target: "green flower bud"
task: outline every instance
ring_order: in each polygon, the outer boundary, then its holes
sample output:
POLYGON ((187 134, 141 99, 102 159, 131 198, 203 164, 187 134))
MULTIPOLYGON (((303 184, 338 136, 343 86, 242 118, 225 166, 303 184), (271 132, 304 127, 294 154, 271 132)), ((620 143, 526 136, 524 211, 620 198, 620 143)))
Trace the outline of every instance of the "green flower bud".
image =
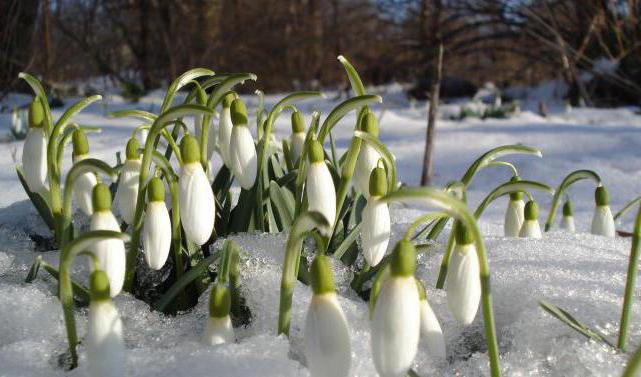
POLYGON ((361 131, 367 132, 373 136, 378 137, 379 135, 379 130, 378 121, 374 113, 369 112, 362 117, 362 118, 360 127, 361 131))
POLYGON ((29 127, 34 128, 39 128, 43 126, 44 118, 44 111, 41 103, 38 97, 35 97, 29 106, 28 118, 29 120, 29 127))
POLYGON ((180 148, 183 161, 186 164, 190 163, 199 162, 200 158, 200 150, 199 145, 197 139, 190 135, 187 135, 182 138, 180 148))
POLYGON ((400 240, 395 247, 392 253, 390 262, 391 274, 393 276, 404 277, 408 277, 413 275, 416 269, 416 250, 413 244, 407 240, 400 240))
POLYGON ((524 210, 524 216, 525 220, 538 220, 539 213, 538 206, 533 200, 531 200, 526 203, 524 210))
POLYGON ((147 189, 148 198, 150 202, 163 202, 165 197, 165 188, 161 179, 157 177, 153 177, 149 183, 147 189))
POLYGON ((231 298, 229 290, 225 285, 221 284, 216 284, 212 289, 210 294, 209 309, 209 313, 210 317, 218 318, 222 318, 229 315, 231 304, 231 298))
POLYGON ((457 219, 454 224, 455 240, 458 245, 468 245, 473 243, 473 239, 470 232, 464 224, 457 219))
MULTIPOLYGON (((513 192, 508 195, 510 195, 510 199, 511 201, 515 201, 522 200, 523 196, 523 192, 519 192, 521 191, 517 192, 513 192)), ((521 181, 521 178, 518 176, 516 175, 511 178, 510 182, 516 182, 521 181)))
POLYGON ((573 211, 572 207, 571 202, 572 201, 568 200, 564 203, 563 210, 563 216, 573 216, 573 211))
POLYGON ((90 276, 90 297, 91 301, 99 301, 106 300, 110 299, 110 285, 107 273, 101 270, 97 270, 92 272, 90 276))
POLYGON ((111 210, 112 199, 110 190, 109 190, 108 186, 103 183, 99 183, 95 185, 92 193, 92 197, 93 207, 95 212, 106 211, 111 210))
POLYGON ((127 143, 126 148, 126 159, 129 160, 139 160, 140 156, 140 145, 138 140, 134 137, 131 137, 127 143))
POLYGON ((305 130, 305 125, 303 116, 301 112, 300 111, 296 111, 292 113, 291 117, 292 129, 292 133, 297 133, 304 132, 305 130))
POLYGON ((240 126, 247 125, 248 121, 247 120, 247 112, 246 107, 244 103, 241 99, 236 99, 232 102, 230 110, 232 122, 234 126, 240 126))
POLYGON ((233 92, 228 92, 223 98, 223 107, 228 108, 230 108, 232 103, 237 97, 235 93, 233 92))
POLYGON ((317 255, 310 266, 311 284, 314 294, 318 295, 326 293, 331 293, 335 292, 335 288, 333 279, 333 275, 329 259, 323 255, 317 255))
POLYGON ((373 169, 370 175, 369 184, 369 190, 371 196, 384 196, 387 192, 387 176, 385 170, 382 168, 378 167, 373 169))
POLYGON ((319 162, 323 162, 324 160, 324 151, 322 146, 319 141, 315 140, 311 140, 309 147, 309 159, 311 163, 319 162))
POLYGON ((73 152, 72 154, 74 157, 83 155, 87 155, 89 152, 89 146, 87 137, 85 133, 82 129, 76 129, 72 135, 73 152))
POLYGON ((599 206, 605 206, 609 205, 609 194, 607 190, 604 186, 600 186, 596 188, 595 193, 595 197, 596 205, 599 206))

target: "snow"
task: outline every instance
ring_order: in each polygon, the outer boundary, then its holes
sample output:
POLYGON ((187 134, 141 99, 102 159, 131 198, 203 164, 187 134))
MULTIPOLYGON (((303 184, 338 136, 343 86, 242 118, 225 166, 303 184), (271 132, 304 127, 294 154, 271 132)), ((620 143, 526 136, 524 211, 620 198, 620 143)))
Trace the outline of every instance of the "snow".
MULTIPOLYGON (((541 241, 501 238, 505 200, 498 200, 484 214, 479 225, 485 237, 492 277, 492 290, 503 372, 507 376, 619 376, 628 356, 586 339, 540 309, 537 302, 544 299, 563 308, 611 340, 616 340, 630 244, 629 238, 608 239, 587 234, 594 206, 592 182, 579 182, 570 190, 579 234, 547 233, 541 241)), ((276 336, 280 280, 286 234, 249 234, 232 236, 241 246, 242 291, 253 316, 249 327, 236 329, 238 343, 207 348, 199 342, 207 316, 207 291, 194 309, 176 316, 166 316, 150 310, 147 304, 123 293, 114 301, 123 319, 127 349, 127 371, 129 376, 308 376, 302 351, 304 318, 312 290, 297 282, 294 294, 290 340, 276 336)), ((544 159, 528 156, 507 156, 505 160, 515 163, 524 179, 540 180, 555 188, 570 171, 586 168, 598 171, 610 192, 613 212, 641 192, 641 136, 641 117, 632 108, 604 109, 577 108, 566 114, 560 104, 550 106, 551 116, 544 119, 535 114, 536 100, 525 101, 522 112, 507 119, 467 119, 463 121, 439 120, 437 131, 434 172, 436 186, 461 177, 468 165, 480 154, 499 145, 521 143, 543 149, 544 159)), ((61 308, 55 294, 55 281, 42 270, 34 283, 23 283, 35 255, 57 266, 57 251, 37 252, 33 234, 47 235, 47 230, 23 192, 12 167, 20 158, 21 142, 5 143, 6 154, 0 155, 0 323, 0 376, 85 376, 86 354, 80 345, 80 368, 67 373, 58 367, 58 358, 67 350, 61 308)), ((474 376, 490 375, 481 312, 471 326, 461 327, 447 310, 445 291, 433 289, 445 243, 442 236, 436 247, 420 255, 417 276, 424 281, 430 303, 444 330, 448 356, 445 364, 431 360, 423 344, 413 366, 419 375, 474 376)), ((381 115, 381 138, 397 158, 399 180, 414 186, 419 181, 425 129, 425 103, 411 107, 398 86, 384 92, 385 105, 373 108, 381 115)), ((89 134, 91 155, 115 163, 115 152, 121 150, 137 122, 105 117, 105 113, 126 108, 158 109, 163 95, 156 91, 132 105, 111 94, 107 106, 94 104, 74 119, 79 123, 102 126, 102 134, 89 134)), ((352 344, 352 376, 376 376, 371 358, 367 305, 348 287, 353 272, 338 263, 334 266, 340 302, 350 325, 352 344)), ((481 171, 469 187, 468 198, 473 209, 488 191, 511 177, 506 168, 496 167, 481 171)), ((392 207, 392 248, 411 220, 425 209, 392 207)), ((351 113, 334 130, 338 151, 346 150, 355 117, 351 113)), ((337 100, 307 101, 296 106, 308 116, 316 109, 326 115, 337 100)), ((637 303, 633 309, 630 333, 630 350, 639 345, 641 306, 637 303)), ((289 135, 289 116, 280 117, 275 127, 278 140, 289 135)), ((87 311, 83 307, 75 312, 80 339, 84 336, 87 311)), ((1 106, 23 105, 29 97, 15 94, 5 98, 1 106)), ((540 204, 543 223, 551 197, 534 193, 540 204)), ((73 268, 80 280, 86 277, 84 260, 73 268)), ((8 133, 10 113, 0 113, 0 123, 8 133)), ((629 230, 633 215, 628 215, 619 228, 629 230)), ((268 109, 280 96, 266 96, 268 109)), ((247 97, 252 113, 258 98, 247 97)), ((444 114, 460 105, 443 105, 444 114)), ((54 119, 63 114, 61 109, 54 110, 54 119)), ((70 163, 70 149, 64 161, 70 163)), ((67 107, 74 99, 65 99, 67 107)))

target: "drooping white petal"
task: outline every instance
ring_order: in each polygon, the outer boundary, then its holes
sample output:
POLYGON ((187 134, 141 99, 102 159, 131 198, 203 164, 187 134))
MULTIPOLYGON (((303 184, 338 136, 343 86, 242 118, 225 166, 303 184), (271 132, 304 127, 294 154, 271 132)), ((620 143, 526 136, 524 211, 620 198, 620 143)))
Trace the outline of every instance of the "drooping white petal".
POLYGON ((362 213, 362 217, 361 236, 363 252, 364 257, 370 266, 376 266, 385 255, 389 242, 391 229, 389 208, 387 203, 382 202, 375 197, 370 197, 362 213))
POLYGON ((351 362, 350 337, 348 324, 334 292, 318 295, 313 295, 306 317, 304 339, 305 354, 310 372, 313 377, 335 377, 348 376, 351 362))
POLYGON ((371 331, 372 353, 375 367, 381 377, 398 377, 405 376, 417 352, 420 330, 419 294, 413 277, 398 277, 392 276, 383 282, 375 307, 373 320, 371 324, 371 331))
POLYGON ((40 128, 30 128, 28 132, 23 146, 22 163, 26 182, 29 188, 33 192, 42 192, 47 189, 45 184, 47 177, 47 140, 44 130, 41 126, 40 128))
POLYGON ((505 237, 518 237, 521 228, 524 220, 524 209, 525 205, 523 200, 509 200, 507 209, 505 215, 504 229, 504 233, 505 237))
POLYGON ((229 156, 229 148, 230 144, 233 125, 231 118, 230 108, 224 107, 222 111, 220 117, 219 128, 218 130, 219 134, 218 140, 220 153, 224 164, 228 167, 230 167, 229 156))
POLYGON ((92 377, 123 377, 125 374, 125 345, 123 339, 122 322, 113 304, 110 300, 91 301, 89 308, 87 336, 87 358, 89 374, 92 377))
POLYGON ((171 242, 171 224, 169 214, 166 206, 164 202, 159 202, 155 201, 147 204, 147 208, 145 214, 142 235, 143 247, 145 259, 151 269, 158 270, 162 268, 166 261, 170 250, 171 242))
POLYGON ((306 190, 308 198, 308 207, 309 211, 316 211, 321 213, 326 219, 329 224, 333 225, 336 214, 336 194, 332 177, 327 167, 324 162, 316 162, 310 164, 307 171, 306 186, 306 190))
POLYGON ((140 145, 144 147, 144 146, 146 143, 149 132, 149 129, 145 128, 144 128, 139 131, 140 143, 140 145))
POLYGON ((526 238, 533 238, 538 239, 542 238, 542 234, 538 220, 524 220, 523 224, 519 233, 519 237, 526 238))
POLYGON ((238 180, 241 187, 247 190, 253 186, 256 178, 257 168, 257 156, 253 138, 247 126, 234 126, 232 132, 229 153, 229 157, 232 171, 238 180))
POLYGON ((189 240, 199 245, 204 244, 210 237, 214 227, 215 211, 215 199, 207 177, 200 163, 187 163, 183 168, 179 181, 179 194, 180 204, 179 209, 181 221, 186 235, 189 240))
POLYGON ((563 216, 562 218, 560 228, 570 232, 575 232, 576 228, 575 229, 575 224, 573 216, 563 216))
MULTIPOLYGON (((111 239, 98 241, 92 246, 92 250, 98 259, 101 269, 106 272, 109 278, 110 288, 110 296, 114 297, 121 292, 124 281, 126 264, 126 259, 125 246, 122 240, 111 239)), ((111 211, 99 211, 92 214, 90 224, 90 230, 107 230, 120 232, 121 230, 117 221, 111 211)), ((93 261, 90 265, 93 272, 93 261)))
POLYGON ((365 142, 364 141, 361 145, 355 168, 354 173, 354 181, 358 189, 363 195, 364 197, 368 198, 370 194, 369 189, 369 185, 370 175, 373 169, 376 168, 380 155, 374 147, 365 142))
POLYGON ((234 331, 229 315, 221 318, 215 317, 209 317, 208 320, 203 338, 203 343, 210 345, 217 345, 227 343, 233 343, 235 339, 234 331))
POLYGON ((118 212, 123 221, 129 224, 133 223, 138 192, 141 164, 141 160, 127 160, 124 164, 120 176, 114 201, 117 204, 118 212))
POLYGON ((430 356, 437 360, 445 360, 446 354, 446 350, 444 338, 442 330, 438 320, 427 300, 420 300, 421 330, 421 337, 427 346, 430 356))
POLYGON ((306 136, 304 132, 300 132, 296 133, 293 133, 290 138, 290 143, 291 151, 293 162, 299 159, 302 153, 306 136))
POLYGON ((92 192, 94 187, 97 183, 97 179, 94 173, 90 172, 87 172, 78 177, 74 183, 73 189, 75 201, 77 206, 85 215, 89 216, 93 213, 92 192))
POLYGON ((472 243, 467 245, 456 245, 450 259, 450 266, 447 275, 446 282, 447 300, 448 306, 455 319, 464 325, 468 325, 473 322, 477 312, 481 295, 481 291, 478 259, 475 246, 472 243))
POLYGON ((591 229, 591 233, 597 235, 608 237, 615 237, 616 231, 612 213, 610 207, 607 205, 603 206, 596 206, 592 221, 591 229))

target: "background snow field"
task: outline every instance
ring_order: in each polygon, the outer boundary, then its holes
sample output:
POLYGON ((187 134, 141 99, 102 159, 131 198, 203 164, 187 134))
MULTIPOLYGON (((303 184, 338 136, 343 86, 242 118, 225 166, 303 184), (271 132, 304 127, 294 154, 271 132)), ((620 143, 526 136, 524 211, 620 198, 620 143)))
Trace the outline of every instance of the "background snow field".
MULTIPOLYGON (((496 201, 483 215, 480 224, 487 246, 503 374, 507 376, 619 376, 628 358, 581 336, 537 307, 540 299, 560 306, 611 340, 616 339, 631 240, 619 238, 613 240, 587 234, 594 204, 592 182, 579 182, 570 191, 580 234, 547 233, 542 240, 506 239, 501 237, 506 200, 496 201)), ((150 310, 148 305, 124 293, 114 300, 124 322, 128 376, 307 376, 302 348, 304 318, 312 290, 298 283, 295 288, 290 341, 276 335, 280 277, 286 234, 246 234, 234 236, 242 251, 241 269, 243 294, 252 313, 251 325, 237 330, 237 344, 207 347, 198 343, 207 318, 207 291, 193 310, 171 318, 150 310)), ((523 112, 505 120, 440 120, 437 130, 434 172, 437 186, 458 178, 478 155, 498 145, 521 143, 543 149, 543 159, 529 156, 503 159, 515 163, 522 178, 538 180, 555 188, 569 171, 585 168, 597 171, 609 189, 614 213, 626 202, 641 193, 641 117, 632 109, 574 109, 569 113, 550 105, 552 115, 546 119, 533 113, 536 103, 523 103, 523 112)), ((55 295, 56 282, 42 271, 33 284, 23 283, 28 270, 36 255, 57 266, 58 251, 38 252, 29 235, 48 233, 27 198, 14 172, 15 161, 20 161, 21 142, 4 144, 0 159, 0 376, 86 376, 86 349, 80 344, 80 368, 67 373, 57 367, 59 356, 67 349, 61 307, 55 295)), ((462 328, 447 311, 445 292, 434 288, 445 241, 442 236, 438 243, 420 255, 417 275, 425 282, 429 300, 443 328, 447 349, 447 362, 432 361, 423 343, 413 366, 420 376, 487 376, 489 371, 481 311, 472 325, 462 328)), ((380 138, 397 157, 399 179, 412 186, 419 182, 426 120, 423 102, 412 109, 400 90, 391 87, 384 94, 384 105, 374 110, 382 114, 380 138)), ((115 151, 121 151, 133 128, 138 125, 135 121, 104 117, 107 112, 134 107, 157 112, 163 95, 156 91, 136 105, 123 102, 119 97, 109 96, 107 108, 96 103, 75 118, 76 123, 102 126, 102 134, 89 134, 91 155, 115 164, 115 151)), ((352 350, 352 376, 376 376, 370 353, 367 305, 348 288, 352 273, 341 265, 334 265, 340 301, 351 328, 352 350)), ((510 172, 501 166, 483 170, 472 182, 468 196, 472 210, 487 192, 510 178, 510 172)), ((426 209, 394 207, 392 211, 392 247, 411 221, 426 209)), ((637 293, 631 321, 629 350, 635 349, 641 341, 641 303, 637 293)), ((353 128, 355 114, 350 114, 334 129, 339 153, 347 147, 353 128)), ((297 107, 309 117, 312 110, 320 110, 324 116, 337 101, 306 102, 297 107)), ((277 139, 290 135, 289 114, 282 116, 275 126, 277 139)), ((76 316, 81 340, 86 328, 86 309, 78 309, 76 316)), ((541 206, 541 224, 545 219, 551 198, 534 193, 541 206)), ((10 94, 2 105, 25 104, 30 97, 10 94)), ((76 263, 74 272, 86 282, 85 261, 76 263)), ((618 229, 630 230, 633 214, 629 214, 618 229)), ((0 114, 0 123, 8 130, 10 114, 0 114)), ((254 113, 256 99, 247 97, 249 112, 254 113)), ((280 97, 267 96, 267 109, 280 97)), ((456 105, 445 105, 442 112, 455 111, 456 105)), ((62 109, 55 109, 54 119, 61 115, 62 109)))

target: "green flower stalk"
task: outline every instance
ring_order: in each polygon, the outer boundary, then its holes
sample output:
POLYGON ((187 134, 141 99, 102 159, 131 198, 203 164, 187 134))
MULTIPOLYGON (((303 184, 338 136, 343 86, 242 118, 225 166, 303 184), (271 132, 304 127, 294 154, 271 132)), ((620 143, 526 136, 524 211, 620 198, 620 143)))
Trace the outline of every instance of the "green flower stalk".
MULTIPOLYGON (((636 285, 638 266, 639 255, 641 251, 641 206, 637 213, 634 225, 632 237, 632 242, 628 265, 622 310, 620 322, 620 326, 617 347, 622 350, 625 350, 627 341, 627 336, 630 324, 630 318, 634 297, 634 293, 636 285)), ((639 352, 637 352, 634 357, 635 362, 638 363, 638 356, 639 352)))

